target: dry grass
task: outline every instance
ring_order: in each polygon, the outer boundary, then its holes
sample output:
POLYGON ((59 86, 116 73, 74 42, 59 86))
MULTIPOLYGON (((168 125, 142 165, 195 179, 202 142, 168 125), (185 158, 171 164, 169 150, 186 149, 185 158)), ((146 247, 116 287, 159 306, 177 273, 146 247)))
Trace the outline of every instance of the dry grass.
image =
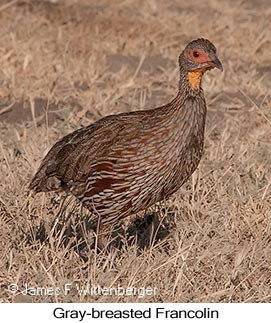
POLYGON ((270 31, 271 7, 268 1, 195 1, 189 5, 187 1, 135 0, 102 1, 74 0, 61 1, 1 1, 0 10, 0 179, 0 225, 1 229, 0 254, 0 293, 2 301, 23 301, 46 302, 50 301, 193 302, 271 302, 271 200, 270 196, 271 170, 270 144, 271 128, 270 63, 271 40, 270 31), (224 66, 225 73, 212 72, 205 76, 204 88, 209 106, 206 132, 205 155, 191 181, 170 200, 156 210, 150 210, 141 222, 130 220, 116 238, 121 251, 99 252, 93 246, 93 232, 88 230, 84 214, 73 201, 60 205, 61 198, 51 195, 28 196, 27 185, 46 150, 60 137, 107 114, 146 108, 167 102, 175 94, 178 76, 176 63, 178 55, 188 41, 198 37, 207 37, 215 43, 224 66), (75 283, 83 285, 87 283, 108 286, 149 286, 159 288, 156 297, 79 296, 75 287, 75 283), (74 283, 73 289, 68 296, 28 296, 7 293, 7 285, 16 282, 21 289, 26 284, 33 286, 63 286, 66 282, 74 283), (63 214, 70 215, 70 219, 63 222, 63 214))

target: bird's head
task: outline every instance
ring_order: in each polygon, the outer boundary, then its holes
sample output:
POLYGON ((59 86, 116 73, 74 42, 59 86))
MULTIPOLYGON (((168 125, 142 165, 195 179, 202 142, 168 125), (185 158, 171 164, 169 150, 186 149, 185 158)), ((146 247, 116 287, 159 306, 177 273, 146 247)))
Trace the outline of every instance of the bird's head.
POLYGON ((194 40, 188 44, 180 56, 179 63, 181 68, 187 75, 190 85, 194 90, 200 87, 201 78, 204 72, 211 69, 215 68, 215 67, 223 71, 222 63, 220 61, 217 56, 216 48, 209 40, 205 39, 198 39, 194 40))

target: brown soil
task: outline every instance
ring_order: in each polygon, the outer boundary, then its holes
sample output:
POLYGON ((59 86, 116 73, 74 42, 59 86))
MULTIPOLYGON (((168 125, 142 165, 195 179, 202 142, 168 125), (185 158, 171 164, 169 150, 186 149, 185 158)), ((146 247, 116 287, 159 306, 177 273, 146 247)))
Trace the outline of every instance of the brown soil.
POLYGON ((270 90, 271 42, 270 35, 271 1, 239 1, 121 0, 113 1, 101 0, 17 1, 5 0, 0 3, 0 221, 0 257, 2 265, 0 271, 0 297, 2 302, 189 302, 271 302, 271 214, 271 160, 270 156, 271 134, 271 105, 270 90), (177 57, 187 42, 198 37, 209 38, 216 46, 224 67, 224 72, 212 71, 205 75, 203 85, 208 106, 204 157, 191 180, 170 200, 124 222, 118 230, 105 236, 105 243, 112 238, 115 248, 99 251, 93 247, 94 235, 89 226, 90 214, 72 199, 54 194, 41 194, 34 197, 29 194, 28 185, 43 156, 55 141, 70 132, 109 114, 148 108, 164 104, 174 97, 178 82, 177 57), (106 296, 80 295, 75 286, 88 283, 92 285, 134 287, 157 287, 157 295, 140 298, 136 296, 106 296), (8 285, 15 282, 21 291, 25 284, 38 287, 50 286, 63 287, 66 282, 74 284, 71 293, 52 296, 31 296, 8 292, 8 285))

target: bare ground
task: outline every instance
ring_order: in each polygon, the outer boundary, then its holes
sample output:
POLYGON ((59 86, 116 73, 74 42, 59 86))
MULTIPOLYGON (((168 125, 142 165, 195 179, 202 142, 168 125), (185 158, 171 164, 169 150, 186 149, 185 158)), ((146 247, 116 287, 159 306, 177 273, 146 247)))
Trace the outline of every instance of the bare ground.
POLYGON ((193 5, 186 1, 138 0, 99 1, 75 0, 50 1, 0 1, 0 233, 0 297, 2 302, 68 302, 72 301, 107 302, 271 302, 271 198, 270 194, 271 172, 271 98, 270 94, 271 78, 271 37, 270 30, 271 8, 269 1, 193 1, 193 5), (63 197, 52 194, 30 196, 27 187, 30 179, 48 148, 59 138, 71 131, 109 114, 140 109, 145 109, 168 102, 175 94, 178 80, 177 57, 187 42, 197 37, 206 37, 215 43, 224 66, 224 74, 214 71, 206 75, 204 85, 208 106, 208 114, 204 157, 190 182, 168 201, 125 222, 115 233, 108 235, 118 247, 98 252, 94 242, 94 235, 88 226, 88 214, 72 199, 63 203, 63 197), (115 287, 157 287, 156 295, 140 298, 136 296, 102 296, 80 295, 76 287, 88 284, 115 287), (34 296, 7 292, 10 283, 16 283, 21 291, 27 283, 31 287, 60 287, 59 295, 42 295, 34 296), (64 296, 64 283, 73 283, 72 291, 64 296))

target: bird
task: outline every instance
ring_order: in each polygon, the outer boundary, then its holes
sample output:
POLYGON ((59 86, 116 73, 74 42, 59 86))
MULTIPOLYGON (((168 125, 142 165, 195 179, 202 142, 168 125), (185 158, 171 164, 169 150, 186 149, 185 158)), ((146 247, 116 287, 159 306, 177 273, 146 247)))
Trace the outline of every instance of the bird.
POLYGON ((222 64, 218 57, 216 47, 207 39, 200 38, 189 42, 179 56, 179 84, 177 94, 169 103, 155 108, 110 115, 77 130, 65 136, 54 144, 42 161, 29 186, 34 193, 47 192, 65 192, 74 196, 87 208, 99 223, 105 225, 118 223, 123 219, 146 209, 158 202, 167 199, 179 189, 191 176, 198 166, 203 154, 205 125, 207 109, 202 84, 202 77, 205 72, 214 68, 223 71, 222 64))

